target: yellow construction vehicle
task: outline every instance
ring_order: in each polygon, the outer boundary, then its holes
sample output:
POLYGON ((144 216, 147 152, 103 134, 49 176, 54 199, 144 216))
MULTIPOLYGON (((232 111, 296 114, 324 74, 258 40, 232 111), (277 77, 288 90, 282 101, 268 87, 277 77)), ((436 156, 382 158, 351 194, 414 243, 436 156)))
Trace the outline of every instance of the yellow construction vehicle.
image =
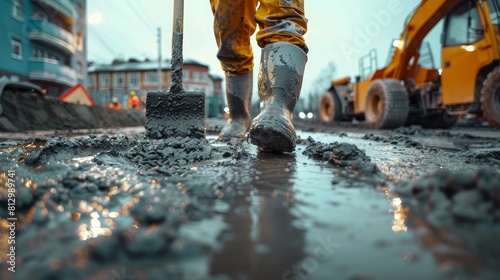
POLYGON ((320 98, 319 110, 321 121, 332 122, 352 119, 365 120, 367 125, 374 128, 394 128, 409 124, 418 124, 427 128, 447 128, 452 126, 460 115, 471 114, 486 118, 491 127, 500 127, 500 0, 423 0, 409 16, 399 40, 394 41, 394 52, 390 61, 386 67, 373 71, 367 78, 357 77, 353 84, 348 78, 333 81, 329 90, 320 98), (442 38, 441 69, 427 68, 419 63, 424 37, 442 20, 444 20, 442 38))

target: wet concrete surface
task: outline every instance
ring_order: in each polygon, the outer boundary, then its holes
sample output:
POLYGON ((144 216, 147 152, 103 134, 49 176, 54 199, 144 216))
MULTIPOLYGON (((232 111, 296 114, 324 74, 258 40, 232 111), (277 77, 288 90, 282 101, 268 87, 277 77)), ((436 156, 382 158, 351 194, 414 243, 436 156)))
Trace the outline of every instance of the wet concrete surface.
POLYGON ((300 123, 296 153, 279 155, 258 153, 254 146, 246 142, 234 141, 228 144, 216 142, 216 132, 224 125, 224 120, 209 120, 210 130, 207 139, 176 138, 165 140, 148 140, 143 138, 144 128, 93 131, 84 136, 66 132, 56 136, 29 134, 2 135, 0 146, 0 266, 2 279, 498 279, 500 258, 500 131, 481 127, 459 127, 444 131, 413 128, 378 131, 356 126, 331 127, 300 123), (9 230, 8 191, 9 170, 14 170, 16 194, 16 274, 8 272, 9 230))

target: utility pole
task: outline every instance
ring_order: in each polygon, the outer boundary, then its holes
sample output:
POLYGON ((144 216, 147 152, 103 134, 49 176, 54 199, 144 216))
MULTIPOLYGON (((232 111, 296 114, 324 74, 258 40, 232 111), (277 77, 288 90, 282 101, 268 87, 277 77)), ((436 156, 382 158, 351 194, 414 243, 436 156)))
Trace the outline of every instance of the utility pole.
POLYGON ((157 32, 158 30, 158 65, 157 74, 158 86, 158 90, 161 91, 162 83, 162 71, 161 66, 162 62, 161 49, 161 27, 158 27, 157 32))

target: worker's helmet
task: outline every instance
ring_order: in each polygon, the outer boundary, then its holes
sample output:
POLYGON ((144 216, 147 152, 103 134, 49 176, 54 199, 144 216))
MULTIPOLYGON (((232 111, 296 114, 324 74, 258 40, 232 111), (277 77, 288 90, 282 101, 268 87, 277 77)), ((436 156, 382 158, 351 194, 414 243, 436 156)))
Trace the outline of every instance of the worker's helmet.
POLYGON ((118 99, 115 97, 113 97, 112 100, 113 103, 118 103, 118 99))
POLYGON ((131 90, 129 95, 131 96, 135 96, 136 95, 134 90, 131 90))

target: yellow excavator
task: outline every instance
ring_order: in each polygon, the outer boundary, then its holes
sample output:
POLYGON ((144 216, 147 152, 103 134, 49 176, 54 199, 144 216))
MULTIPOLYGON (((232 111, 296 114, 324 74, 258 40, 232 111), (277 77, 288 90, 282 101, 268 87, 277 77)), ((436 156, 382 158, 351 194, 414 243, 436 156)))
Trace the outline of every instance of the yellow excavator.
POLYGON ((365 80, 358 76, 353 84, 348 77, 332 81, 330 89, 320 97, 319 114, 322 122, 333 122, 353 119, 364 120, 369 127, 380 129, 389 129, 411 124, 418 124, 426 128, 448 128, 454 125, 460 115, 472 114, 485 119, 493 127, 500 127, 500 0, 423 0, 409 16, 399 40, 395 40, 392 58, 386 67, 373 71, 365 80), (442 20, 444 20, 442 38, 441 69, 427 68, 421 65, 421 49, 425 36, 442 20))

